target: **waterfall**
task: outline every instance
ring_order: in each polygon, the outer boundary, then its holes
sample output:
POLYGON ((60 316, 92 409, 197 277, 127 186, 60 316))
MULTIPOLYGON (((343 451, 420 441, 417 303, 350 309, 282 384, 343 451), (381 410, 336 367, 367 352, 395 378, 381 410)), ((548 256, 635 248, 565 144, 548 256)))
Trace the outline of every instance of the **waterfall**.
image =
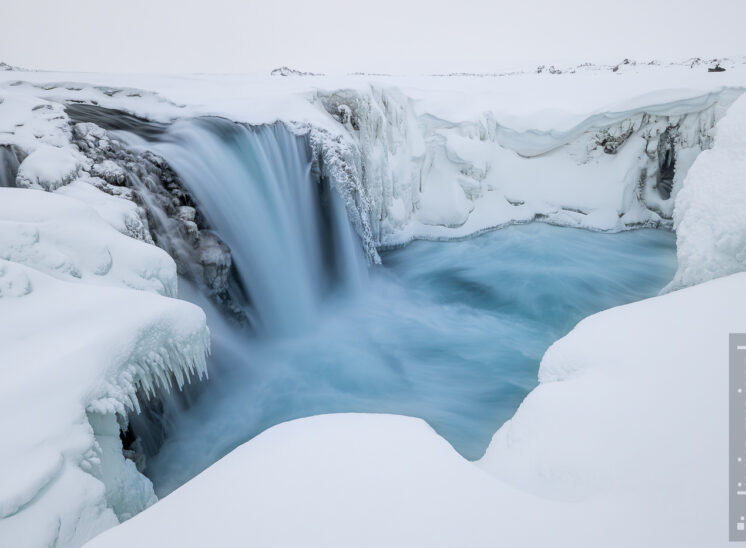
POLYGON ((294 334, 312 323, 323 297, 331 291, 356 291, 365 275, 366 265, 360 245, 348 222, 344 205, 329 181, 322 180, 312 173, 312 158, 306 137, 293 134, 282 123, 253 127, 214 117, 178 120, 151 141, 131 133, 118 133, 133 146, 146 148, 162 157, 179 176, 207 222, 230 248, 237 277, 249 302, 244 311, 256 331, 266 336, 294 334))
POLYGON ((19 161, 16 154, 11 147, 5 146, 0 146, 0 187, 15 187, 15 181, 19 166, 19 161))
MULTIPOLYGON (((68 108, 75 121, 93 121, 124 143, 89 149, 95 172, 107 176, 107 159, 121 167, 148 215, 155 242, 174 256, 181 272, 179 296, 200 305, 206 312, 212 336, 209 381, 163 397, 144 407, 143 415, 130 417, 125 448, 139 463, 162 497, 244 442, 280 422, 322 413, 373 412, 402 414, 424 418, 466 458, 479 459, 496 429, 509 418, 536 381, 538 363, 546 348, 581 318, 601 309, 655 294, 675 270, 672 235, 650 231, 610 235, 538 225, 511 227, 470 240, 449 244, 421 242, 383 254, 384 262, 369 272, 361 244, 348 220, 344 204, 322 166, 315 164, 309 135, 296 135, 282 123, 254 127, 215 117, 192 118, 161 125, 97 108, 68 108), (205 266, 227 268, 217 285, 205 280, 205 266), (233 321, 236 307, 250 323, 233 321)), ((76 126, 76 132, 84 139, 90 128, 76 126)), ((109 178, 119 184, 120 176, 113 171, 109 178)))

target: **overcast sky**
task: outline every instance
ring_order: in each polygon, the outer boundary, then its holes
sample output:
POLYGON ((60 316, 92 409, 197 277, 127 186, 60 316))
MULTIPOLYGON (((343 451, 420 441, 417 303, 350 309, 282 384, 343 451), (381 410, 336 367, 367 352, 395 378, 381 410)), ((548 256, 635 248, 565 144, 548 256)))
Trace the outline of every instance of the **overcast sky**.
POLYGON ((27 68, 91 71, 132 72, 266 72, 283 64, 306 71, 337 73, 355 71, 406 73, 465 71, 487 72, 532 67, 541 63, 565 65, 583 62, 616 62, 624 58, 678 60, 694 56, 746 55, 746 0, 396 0, 248 0, 243 2, 235 0, 0 0, 0 60, 27 68))

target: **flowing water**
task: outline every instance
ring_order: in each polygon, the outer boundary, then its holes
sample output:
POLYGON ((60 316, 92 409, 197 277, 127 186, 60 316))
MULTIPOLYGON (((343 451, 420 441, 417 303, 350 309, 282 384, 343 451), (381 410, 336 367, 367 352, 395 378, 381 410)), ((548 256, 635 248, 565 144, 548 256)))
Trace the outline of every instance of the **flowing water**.
POLYGON ((382 254, 383 266, 368 269, 346 219, 343 205, 330 187, 313 176, 307 142, 279 125, 251 128, 211 118, 177 122, 147 147, 162 155, 179 175, 212 226, 230 247, 248 303, 246 311, 252 326, 239 326, 224 317, 198 289, 184 280, 180 294, 205 308, 213 337, 210 379, 191 407, 170 414, 165 444, 148 461, 146 472, 162 497, 240 444, 279 422, 314 414, 338 412, 376 412, 404 414, 424 418, 466 458, 481 457, 492 436, 536 384, 539 361, 546 348, 582 318, 603 309, 655 295, 671 278, 676 267, 674 235, 650 229, 609 235, 536 223, 505 228, 467 240, 448 242, 418 242, 382 254))

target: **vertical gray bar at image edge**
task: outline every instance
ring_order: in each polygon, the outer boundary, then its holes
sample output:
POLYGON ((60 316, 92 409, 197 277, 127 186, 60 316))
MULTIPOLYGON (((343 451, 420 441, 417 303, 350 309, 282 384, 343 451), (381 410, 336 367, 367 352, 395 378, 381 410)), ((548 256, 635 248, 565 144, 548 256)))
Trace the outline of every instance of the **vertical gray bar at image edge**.
POLYGON ((746 333, 731 333, 729 337, 729 537, 730 541, 746 542, 746 333))

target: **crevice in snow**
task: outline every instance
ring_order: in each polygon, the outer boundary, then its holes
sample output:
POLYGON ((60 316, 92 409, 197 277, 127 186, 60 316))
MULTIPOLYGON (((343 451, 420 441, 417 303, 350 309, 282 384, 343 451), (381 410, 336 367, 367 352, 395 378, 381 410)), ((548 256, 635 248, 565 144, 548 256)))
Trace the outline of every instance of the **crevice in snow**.
POLYGON ((214 298, 239 317, 238 308, 244 297, 236 290, 230 250, 210 228, 178 176, 163 158, 149 151, 134 151, 110 131, 124 130, 147 139, 157 138, 165 132, 168 125, 138 117, 119 110, 103 108, 93 105, 67 105, 66 110, 73 121, 72 141, 91 162, 90 176, 86 181, 107 193, 133 201, 143 208, 143 225, 148 229, 143 239, 159 246, 176 260, 178 273, 204 286, 214 298))

